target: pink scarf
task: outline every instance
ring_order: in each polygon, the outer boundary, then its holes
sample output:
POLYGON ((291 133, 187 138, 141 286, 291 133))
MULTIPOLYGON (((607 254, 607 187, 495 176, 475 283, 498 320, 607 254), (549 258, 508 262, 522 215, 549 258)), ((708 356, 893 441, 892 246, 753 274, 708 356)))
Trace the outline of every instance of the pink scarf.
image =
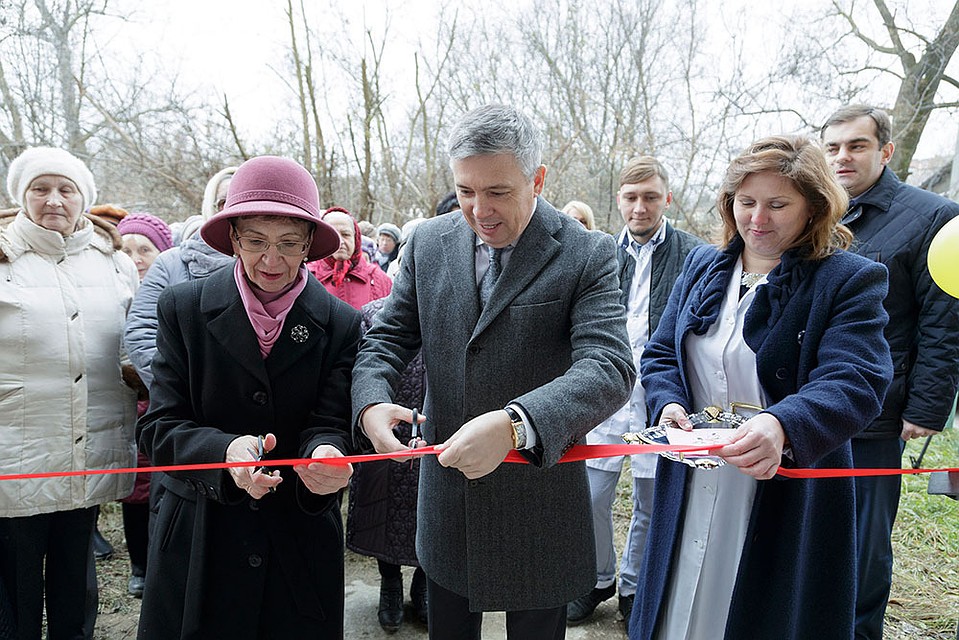
POLYGON ((305 288, 307 283, 307 272, 305 266, 301 265, 296 278, 285 290, 275 293, 269 293, 252 287, 245 275, 241 260, 237 258, 234 274, 242 302, 256 334, 261 354, 264 359, 268 357, 274 344, 280 335, 284 322, 296 299, 305 288))

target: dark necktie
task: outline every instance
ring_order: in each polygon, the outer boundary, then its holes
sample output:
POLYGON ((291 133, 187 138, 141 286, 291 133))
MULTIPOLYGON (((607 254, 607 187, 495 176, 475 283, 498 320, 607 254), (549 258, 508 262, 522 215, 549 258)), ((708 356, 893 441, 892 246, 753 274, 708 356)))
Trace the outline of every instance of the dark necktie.
POLYGON ((497 248, 489 247, 489 266, 480 283, 478 290, 481 307, 484 307, 490 298, 496 282, 502 270, 501 261, 502 248, 497 248))

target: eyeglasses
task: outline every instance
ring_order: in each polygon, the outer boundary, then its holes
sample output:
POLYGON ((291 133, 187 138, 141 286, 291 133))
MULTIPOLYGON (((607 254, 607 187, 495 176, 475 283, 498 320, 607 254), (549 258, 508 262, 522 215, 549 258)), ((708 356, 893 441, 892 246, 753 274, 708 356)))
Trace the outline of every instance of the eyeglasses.
POLYGON ((241 250, 257 253, 265 253, 271 246, 275 246, 280 254, 288 256, 300 256, 305 253, 310 245, 310 241, 286 241, 275 243, 271 243, 265 240, 256 238, 244 237, 234 234, 233 236, 241 250))

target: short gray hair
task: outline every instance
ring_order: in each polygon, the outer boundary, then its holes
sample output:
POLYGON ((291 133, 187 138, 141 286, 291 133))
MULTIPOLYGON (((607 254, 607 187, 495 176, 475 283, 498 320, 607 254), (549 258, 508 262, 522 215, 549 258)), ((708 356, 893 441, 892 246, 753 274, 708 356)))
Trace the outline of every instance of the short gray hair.
POLYGON ((540 133, 527 116, 511 106, 491 104, 480 107, 469 112, 454 126, 448 139, 447 148, 450 161, 459 160, 475 156, 509 153, 515 157, 523 173, 527 178, 532 179, 538 167, 542 165, 543 141, 540 133))

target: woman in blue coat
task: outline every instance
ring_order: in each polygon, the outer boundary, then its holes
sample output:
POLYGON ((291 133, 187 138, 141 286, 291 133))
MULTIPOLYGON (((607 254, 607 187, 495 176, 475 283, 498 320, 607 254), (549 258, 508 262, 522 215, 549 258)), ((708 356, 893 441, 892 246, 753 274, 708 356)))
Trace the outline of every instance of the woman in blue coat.
POLYGON ((693 469, 668 459, 659 461, 653 517, 629 630, 631 639, 663 638, 848 639, 853 635, 855 592, 854 492, 852 479, 784 479, 775 475, 779 466, 851 468, 850 438, 877 416, 892 375, 891 357, 882 332, 888 319, 881 304, 888 287, 885 267, 845 251, 853 237, 839 222, 848 198, 835 180, 819 147, 808 138, 783 136, 757 141, 730 164, 718 200, 724 235, 722 246, 698 246, 689 256, 659 326, 646 347, 641 366, 650 416, 667 428, 690 429, 700 417, 691 415, 711 405, 746 417, 716 453, 726 464, 717 469, 693 469))
POLYGON ((332 297, 306 269, 303 262, 329 256, 341 243, 334 229, 320 220, 317 190, 311 174, 292 160, 267 156, 250 159, 235 172, 224 209, 204 224, 201 233, 209 247, 238 256, 233 267, 166 289, 159 298, 157 349, 152 365, 151 407, 138 423, 139 448, 158 465, 263 460, 263 467, 179 471, 165 475, 151 542, 138 638, 339 639, 343 637, 343 536, 338 491, 347 485, 352 468, 315 463, 269 471, 269 458, 339 458, 353 449, 349 425, 351 372, 360 334, 360 316, 354 309, 332 297))

